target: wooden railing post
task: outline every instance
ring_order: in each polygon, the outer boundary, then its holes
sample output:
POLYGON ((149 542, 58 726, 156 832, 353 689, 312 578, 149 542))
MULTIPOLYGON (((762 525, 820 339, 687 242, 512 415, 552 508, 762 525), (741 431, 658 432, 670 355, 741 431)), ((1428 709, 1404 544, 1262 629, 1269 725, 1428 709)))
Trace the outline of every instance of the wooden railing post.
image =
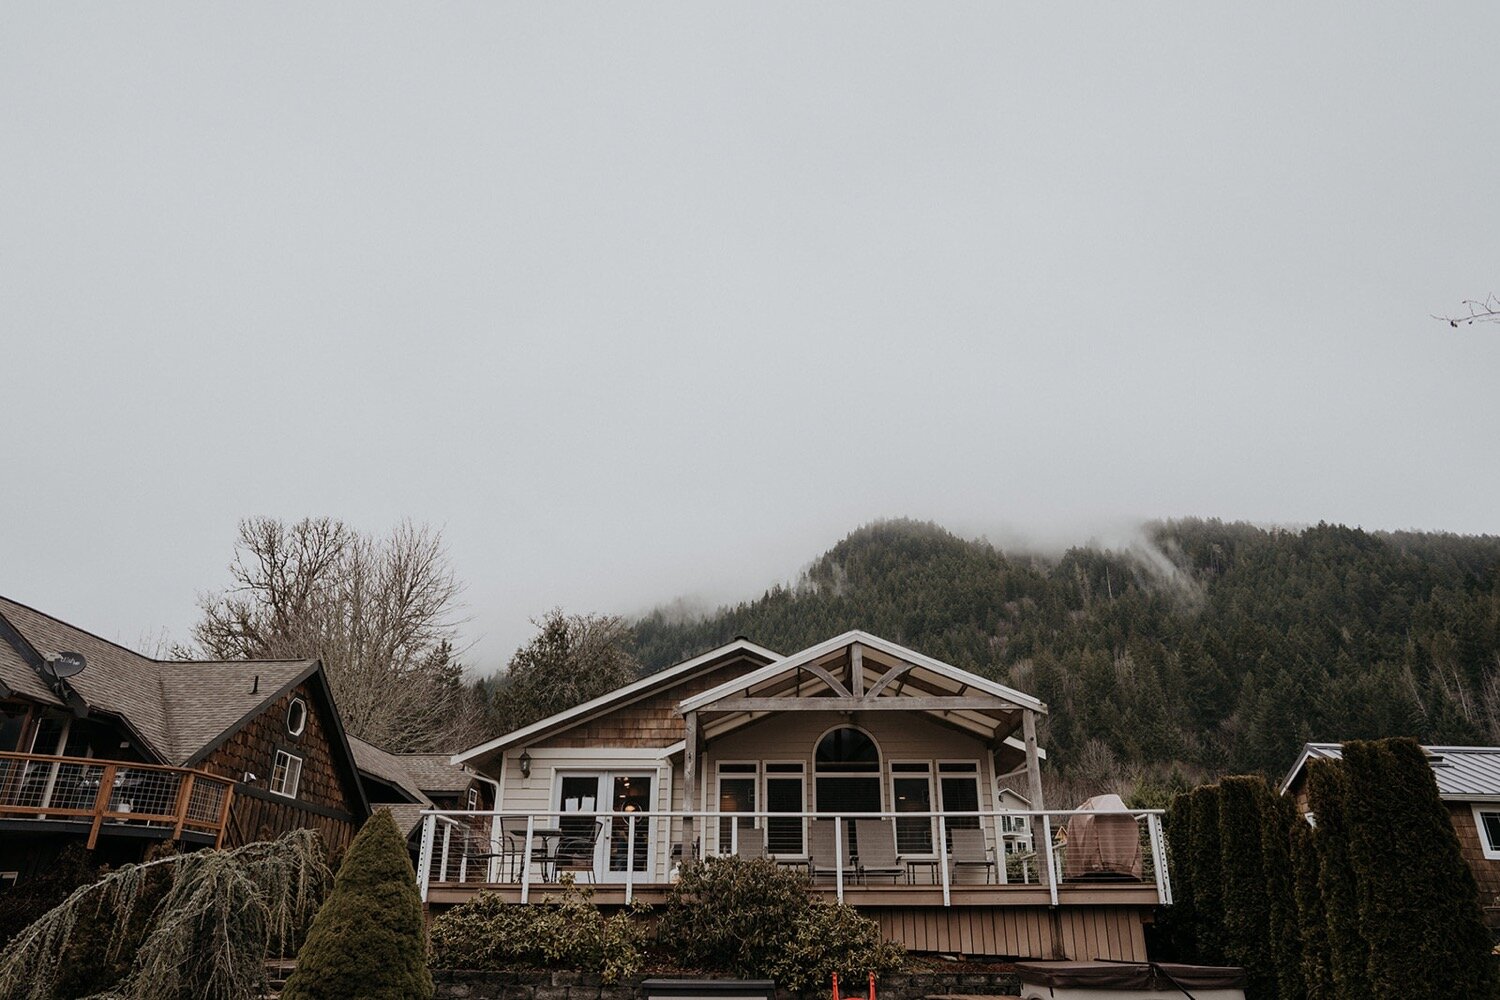
POLYGON ((103 769, 92 812, 92 821, 86 849, 90 851, 95 849, 101 826, 113 794, 116 765, 108 763, 103 769))
POLYGON ((175 813, 175 822, 173 834, 173 841, 181 839, 183 829, 194 783, 195 774, 189 772, 180 782, 178 792, 175 813))
POLYGON ((235 787, 232 782, 224 781, 224 792, 220 807, 215 842, 215 848, 222 847, 225 832, 227 828, 235 787))

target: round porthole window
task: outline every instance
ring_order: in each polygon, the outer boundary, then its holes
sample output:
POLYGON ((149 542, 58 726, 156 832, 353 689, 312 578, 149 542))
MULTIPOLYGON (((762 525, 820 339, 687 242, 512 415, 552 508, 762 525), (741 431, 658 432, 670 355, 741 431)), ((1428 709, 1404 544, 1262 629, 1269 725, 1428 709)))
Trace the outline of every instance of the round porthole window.
POLYGON ((307 708, 304 700, 299 697, 292 700, 288 709, 287 724, 288 733, 293 736, 299 736, 304 732, 307 722, 307 708))

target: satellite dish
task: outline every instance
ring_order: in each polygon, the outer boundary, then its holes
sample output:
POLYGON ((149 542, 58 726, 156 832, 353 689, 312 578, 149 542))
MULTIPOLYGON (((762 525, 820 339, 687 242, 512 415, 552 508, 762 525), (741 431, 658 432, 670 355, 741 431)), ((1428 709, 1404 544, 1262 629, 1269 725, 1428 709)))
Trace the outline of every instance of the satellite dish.
POLYGON ((55 680, 60 680, 74 676, 82 672, 86 666, 86 659, 81 653, 65 651, 46 664, 46 670, 55 680))

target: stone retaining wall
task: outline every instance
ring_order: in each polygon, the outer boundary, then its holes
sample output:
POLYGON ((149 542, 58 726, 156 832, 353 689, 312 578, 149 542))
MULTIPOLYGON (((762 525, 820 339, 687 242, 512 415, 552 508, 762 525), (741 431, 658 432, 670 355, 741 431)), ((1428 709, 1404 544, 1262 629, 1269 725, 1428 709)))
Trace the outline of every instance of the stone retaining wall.
MULTIPOLYGON (((436 1000, 644 1000, 639 986, 643 979, 636 979, 605 986, 599 976, 570 972, 498 972, 455 970, 433 970, 436 1000)), ((1019 980, 1012 972, 986 973, 916 973, 891 975, 877 981, 878 1000, 921 1000, 925 997, 950 994, 1019 996, 1019 980)), ((845 992, 853 1000, 863 1000, 867 991, 866 983, 849 984, 845 992)), ((778 991, 778 1000, 796 1000, 795 995, 778 991)))

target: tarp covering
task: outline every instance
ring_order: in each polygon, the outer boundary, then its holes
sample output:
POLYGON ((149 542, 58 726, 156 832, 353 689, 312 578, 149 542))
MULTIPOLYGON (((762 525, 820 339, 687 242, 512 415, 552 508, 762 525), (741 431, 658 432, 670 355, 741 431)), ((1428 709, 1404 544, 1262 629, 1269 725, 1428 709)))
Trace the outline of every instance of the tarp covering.
POLYGON ((1246 985, 1246 977, 1242 968, 1186 965, 1171 963, 1146 963, 1083 961, 1079 962, 1050 962, 1016 963, 1014 968, 1025 986, 1068 987, 1102 989, 1160 990, 1178 986, 1190 989, 1243 989, 1246 985))
POLYGON ((1143 868, 1139 826, 1118 794, 1092 797, 1077 808, 1092 811, 1098 815, 1082 814, 1070 816, 1066 828, 1066 846, 1063 852, 1063 880, 1125 878, 1141 879, 1143 868))

